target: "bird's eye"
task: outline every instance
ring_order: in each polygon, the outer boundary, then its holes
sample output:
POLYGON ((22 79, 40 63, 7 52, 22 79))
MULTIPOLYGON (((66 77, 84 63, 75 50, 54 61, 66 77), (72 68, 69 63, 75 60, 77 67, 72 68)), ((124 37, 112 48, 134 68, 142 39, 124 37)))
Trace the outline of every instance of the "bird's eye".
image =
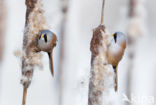
POLYGON ((117 40, 117 33, 115 33, 114 36, 115 44, 117 40))
POLYGON ((45 34, 44 37, 45 42, 47 43, 47 34, 45 34))

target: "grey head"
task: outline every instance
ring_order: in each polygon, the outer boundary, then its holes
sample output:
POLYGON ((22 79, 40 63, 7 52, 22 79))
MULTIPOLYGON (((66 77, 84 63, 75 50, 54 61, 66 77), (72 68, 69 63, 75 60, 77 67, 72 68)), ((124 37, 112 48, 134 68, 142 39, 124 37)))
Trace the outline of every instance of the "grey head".
POLYGON ((122 45, 124 42, 126 45, 126 35, 124 33, 120 32, 115 32, 113 35, 114 42, 119 45, 122 45))
POLYGON ((40 33, 39 37, 39 41, 41 39, 42 41, 43 39, 46 44, 48 42, 51 41, 53 33, 49 30, 42 30, 40 33))
POLYGON ((39 35, 38 40, 38 47, 43 51, 44 51, 48 52, 51 48, 51 43, 53 35, 53 33, 49 30, 42 30, 39 35))

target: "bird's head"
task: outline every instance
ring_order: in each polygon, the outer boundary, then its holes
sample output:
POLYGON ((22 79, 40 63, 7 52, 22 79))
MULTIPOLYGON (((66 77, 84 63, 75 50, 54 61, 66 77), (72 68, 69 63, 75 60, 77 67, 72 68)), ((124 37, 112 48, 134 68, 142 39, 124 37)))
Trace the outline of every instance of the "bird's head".
POLYGON ((38 46, 41 50, 46 51, 51 50, 56 44, 56 39, 57 41, 56 35, 49 30, 42 30, 39 35, 38 40, 38 46))
POLYGON ((110 35, 112 36, 115 43, 122 46, 126 47, 126 35, 124 33, 120 32, 116 32, 110 35))
POLYGON ((52 36, 53 33, 51 31, 47 30, 42 30, 39 35, 39 40, 42 40, 46 43, 48 43, 50 40, 51 42, 52 36))

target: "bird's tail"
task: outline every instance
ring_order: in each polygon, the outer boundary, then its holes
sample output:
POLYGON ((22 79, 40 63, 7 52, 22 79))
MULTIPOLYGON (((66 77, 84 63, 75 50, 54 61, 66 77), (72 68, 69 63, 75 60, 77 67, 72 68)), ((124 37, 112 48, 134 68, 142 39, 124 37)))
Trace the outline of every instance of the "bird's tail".
POLYGON ((115 82, 114 80, 115 84, 114 89, 116 92, 118 89, 118 73, 117 66, 114 66, 116 67, 112 67, 114 68, 115 76, 115 82))
POLYGON ((54 76, 53 63, 53 54, 52 53, 48 53, 49 59, 49 64, 52 76, 54 76))

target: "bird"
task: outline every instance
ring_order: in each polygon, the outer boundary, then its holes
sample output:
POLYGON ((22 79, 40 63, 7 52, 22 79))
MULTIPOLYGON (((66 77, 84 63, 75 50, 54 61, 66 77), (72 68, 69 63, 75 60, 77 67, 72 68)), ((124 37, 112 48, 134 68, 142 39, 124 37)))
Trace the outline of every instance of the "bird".
POLYGON ((118 89, 118 69, 117 71, 118 65, 124 54, 126 47, 127 40, 125 39, 127 39, 125 34, 121 32, 116 32, 112 34, 110 34, 111 38, 110 43, 108 46, 107 52, 106 52, 108 63, 112 65, 115 73, 115 84, 114 88, 116 92, 118 89))
POLYGON ((49 59, 49 63, 52 76, 54 76, 53 63, 53 49, 56 45, 57 37, 54 33, 47 29, 45 30, 41 30, 38 37, 38 42, 37 40, 38 44, 37 45, 41 52, 42 51, 47 52, 49 59))

